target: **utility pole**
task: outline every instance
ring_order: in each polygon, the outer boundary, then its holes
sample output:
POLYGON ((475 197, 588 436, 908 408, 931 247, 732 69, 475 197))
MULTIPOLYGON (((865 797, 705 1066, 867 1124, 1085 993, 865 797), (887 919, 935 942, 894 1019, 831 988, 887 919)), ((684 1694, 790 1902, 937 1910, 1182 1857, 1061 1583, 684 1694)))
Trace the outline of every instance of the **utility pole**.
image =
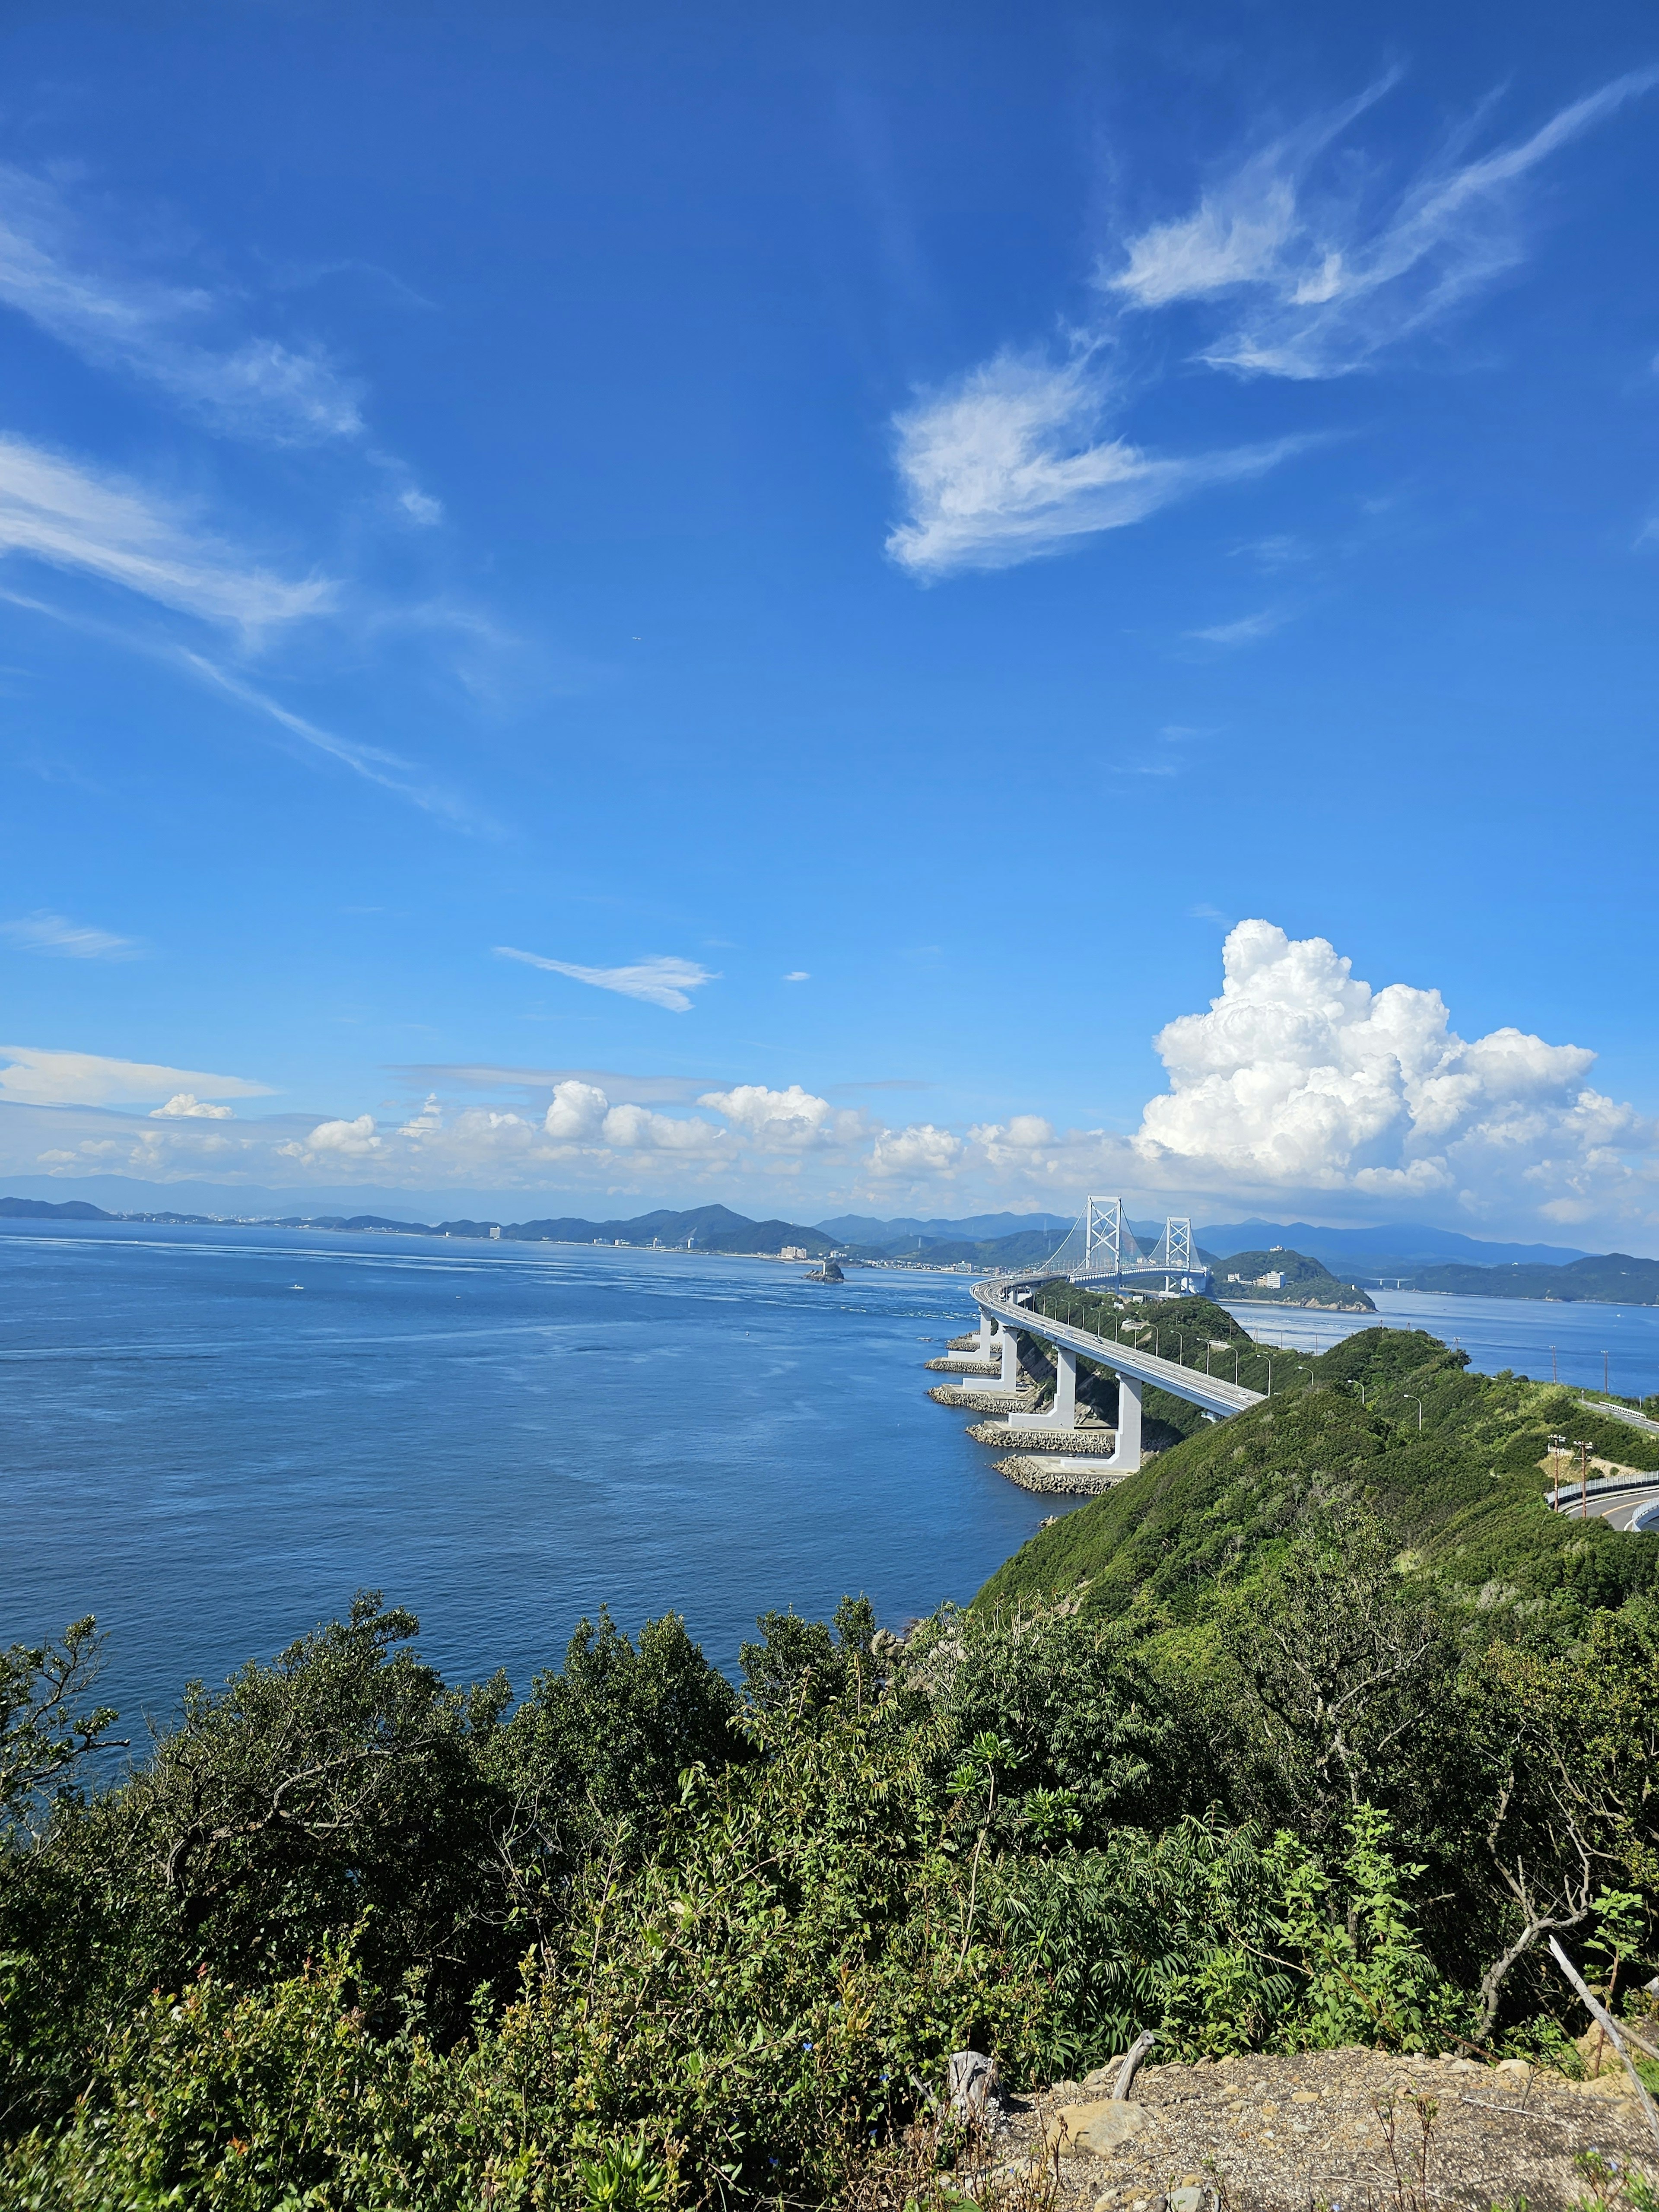
POLYGON ((1559 1512, 1560 1503, 1559 1482, 1560 1477, 1560 1458, 1567 1442, 1565 1434, 1553 1434, 1548 1438, 1552 1468, 1553 1494, 1553 1508, 1559 1512))
POLYGON ((1588 1518, 1588 1465, 1589 1456, 1593 1446, 1589 1440, 1575 1440, 1575 1446, 1579 1450, 1581 1460, 1581 1518, 1588 1518))

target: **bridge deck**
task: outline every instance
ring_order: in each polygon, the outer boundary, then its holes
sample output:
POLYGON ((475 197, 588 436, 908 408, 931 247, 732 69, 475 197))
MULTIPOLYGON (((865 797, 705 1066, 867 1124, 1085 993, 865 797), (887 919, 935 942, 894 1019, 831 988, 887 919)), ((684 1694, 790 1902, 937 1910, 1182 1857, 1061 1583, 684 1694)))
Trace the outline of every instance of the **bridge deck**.
POLYGON ((973 1284, 970 1292, 981 1308, 1001 1320, 1133 1379, 1150 1383, 1223 1419, 1265 1401, 1264 1395, 1066 1322, 1052 1320, 1018 1303, 1012 1294, 1034 1278, 973 1284))

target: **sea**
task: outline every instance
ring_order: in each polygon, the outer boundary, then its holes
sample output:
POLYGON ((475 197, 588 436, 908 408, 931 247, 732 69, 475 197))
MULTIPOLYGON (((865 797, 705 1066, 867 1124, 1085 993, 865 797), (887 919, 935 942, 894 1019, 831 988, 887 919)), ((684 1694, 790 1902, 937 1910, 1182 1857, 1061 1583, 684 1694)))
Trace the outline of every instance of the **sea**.
MULTIPOLYGON (((963 1276, 852 1268, 844 1285, 811 1285, 795 1265, 683 1253, 231 1227, 0 1222, 0 1644, 39 1641, 90 1613, 107 1636, 102 1694, 133 1723, 167 1724, 190 1677, 216 1685, 249 1657, 268 1657, 370 1587, 420 1617, 422 1652, 456 1684, 506 1671, 517 1692, 560 1662, 575 1625, 605 1605, 625 1630, 674 1610, 717 1664, 732 1670, 763 1609, 825 1617, 844 1594, 866 1594, 890 1626, 972 1594, 1059 1504, 1007 1483, 957 1414, 931 1402, 924 1364, 974 1319, 963 1276)), ((1659 1390, 1659 1311, 1379 1293, 1382 1318, 1462 1342, 1474 1364, 1599 1386, 1606 1356, 1614 1390, 1659 1390)), ((1257 1306, 1235 1309, 1255 1334, 1320 1350, 1367 1319, 1257 1306)))

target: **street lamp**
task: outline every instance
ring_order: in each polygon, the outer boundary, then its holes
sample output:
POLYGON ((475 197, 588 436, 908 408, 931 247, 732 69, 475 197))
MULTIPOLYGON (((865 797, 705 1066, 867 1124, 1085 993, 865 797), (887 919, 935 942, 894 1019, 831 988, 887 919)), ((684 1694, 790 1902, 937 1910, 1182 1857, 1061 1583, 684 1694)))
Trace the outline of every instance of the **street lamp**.
MULTIPOLYGON (((1424 1402, 1422 1397, 1419 1396, 1414 1399, 1418 1408, 1417 1431, 1420 1434, 1423 1424, 1423 1409, 1424 1402)), ((1406 1394, 1409 1397, 1415 1394, 1406 1394)))
POLYGON ((1554 1510, 1559 1511, 1559 1459, 1568 1443, 1565 1435, 1552 1433, 1548 1438, 1552 1467, 1554 1510))
POLYGON ((1591 1440, 1574 1440, 1574 1448, 1579 1451, 1581 1458, 1581 1518, 1588 1518, 1588 1467, 1589 1456, 1594 1447, 1591 1440))

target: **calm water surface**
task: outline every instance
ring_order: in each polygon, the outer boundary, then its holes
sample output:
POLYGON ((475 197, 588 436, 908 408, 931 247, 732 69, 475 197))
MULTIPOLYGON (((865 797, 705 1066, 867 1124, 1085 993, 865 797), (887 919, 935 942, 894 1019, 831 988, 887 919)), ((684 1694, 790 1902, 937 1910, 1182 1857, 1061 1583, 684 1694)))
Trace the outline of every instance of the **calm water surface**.
POLYGON ((624 1627, 674 1607, 723 1666, 765 1606, 823 1615, 846 1591, 866 1590, 890 1624, 973 1591, 1054 1506, 1006 1483, 955 1417, 928 1401, 922 1364, 972 1316, 962 1279, 855 1270, 845 1286, 808 1286, 797 1267, 678 1255, 244 1230, 7 1224, 0 1236, 0 1642, 42 1637, 89 1610, 110 1632, 111 1700, 165 1711, 191 1673, 215 1681, 249 1655, 270 1653, 368 1584, 420 1614, 424 1652, 453 1680, 506 1668, 517 1687, 559 1659, 575 1620, 606 1600, 624 1627))
MULTIPOLYGON (((575 1620, 607 1601, 625 1627, 673 1607, 724 1666, 764 1606, 825 1614, 845 1590, 866 1590, 889 1623, 968 1595, 1055 1508, 994 1474, 991 1452, 926 1398, 923 1362, 972 1318, 963 1279, 857 1269, 843 1287, 808 1286, 797 1267, 678 1255, 214 1228, 0 1224, 0 1642, 42 1638, 90 1610, 110 1632, 109 1695, 165 1715, 189 1674, 216 1681, 247 1656, 270 1653, 368 1584, 421 1615, 423 1650, 454 1680, 505 1668, 518 1687, 559 1657, 575 1620)), ((1552 1343, 1563 1382, 1598 1384, 1606 1346, 1617 1390, 1659 1390, 1659 1311, 1379 1293, 1382 1319, 1461 1340, 1478 1368, 1549 1375, 1552 1343)), ((1238 1316, 1259 1334, 1322 1349, 1363 1321, 1241 1305, 1238 1316)))

